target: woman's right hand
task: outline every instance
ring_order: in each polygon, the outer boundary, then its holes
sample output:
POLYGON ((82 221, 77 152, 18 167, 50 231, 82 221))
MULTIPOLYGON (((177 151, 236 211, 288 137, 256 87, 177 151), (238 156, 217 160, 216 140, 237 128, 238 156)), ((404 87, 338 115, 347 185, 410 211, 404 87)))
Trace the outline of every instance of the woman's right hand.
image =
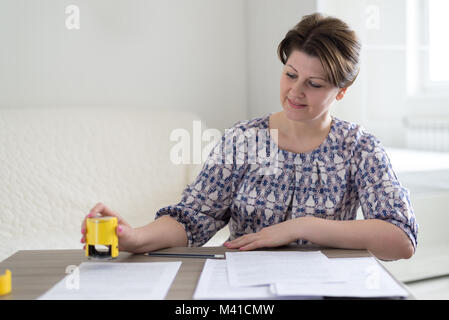
POLYGON ((91 210, 87 216, 83 220, 81 228, 82 237, 81 239, 81 243, 86 243, 86 219, 95 217, 108 216, 116 217, 118 221, 118 225, 116 231, 118 238, 119 246, 119 250, 122 251, 134 252, 137 247, 137 234, 136 230, 131 227, 126 221, 115 212, 111 210, 101 203, 97 203, 91 210))

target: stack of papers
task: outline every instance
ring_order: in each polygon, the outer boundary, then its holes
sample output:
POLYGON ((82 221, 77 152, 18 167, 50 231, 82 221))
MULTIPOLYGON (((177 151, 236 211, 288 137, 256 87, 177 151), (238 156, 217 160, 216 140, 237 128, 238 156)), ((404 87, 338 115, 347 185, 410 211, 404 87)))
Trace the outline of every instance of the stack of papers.
POLYGON ((148 299, 152 299, 157 300, 164 299, 180 267, 181 262, 161 262, 139 263, 99 262, 84 262, 77 266, 73 266, 68 275, 38 299, 42 300, 84 300, 88 299, 101 300, 126 300, 131 299, 135 300, 148 299))
POLYGON ((208 259, 205 264, 194 295, 194 299, 280 299, 303 298, 341 297, 402 298, 407 296, 407 292, 385 271, 375 258, 371 257, 353 258, 341 258, 329 259, 319 251, 307 252, 285 252, 253 251, 251 252, 236 252, 226 253, 226 260, 208 259))

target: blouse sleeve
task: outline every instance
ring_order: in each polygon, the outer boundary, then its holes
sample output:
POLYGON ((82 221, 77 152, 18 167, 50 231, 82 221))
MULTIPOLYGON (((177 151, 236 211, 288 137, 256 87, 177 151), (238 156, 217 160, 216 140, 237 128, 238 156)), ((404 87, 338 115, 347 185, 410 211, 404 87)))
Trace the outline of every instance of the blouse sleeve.
POLYGON ((358 191, 360 203, 363 213, 364 219, 380 219, 391 223, 397 226, 405 232, 410 239, 415 251, 417 244, 418 225, 411 204, 409 191, 401 185, 391 165, 390 160, 385 150, 379 141, 375 137, 368 135, 364 135, 360 140, 357 157, 360 161, 357 166, 355 180, 358 191))
POLYGON ((160 209, 156 214, 156 219, 164 215, 168 215, 175 219, 184 226, 187 234, 188 242, 189 247, 204 245, 211 237, 228 223, 231 215, 230 208, 234 194, 245 171, 243 161, 237 161, 236 156, 236 147, 233 143, 232 137, 235 133, 235 125, 230 129, 226 130, 226 132, 210 153, 195 181, 188 185, 184 190, 182 194, 181 200, 178 204, 165 207, 160 209))

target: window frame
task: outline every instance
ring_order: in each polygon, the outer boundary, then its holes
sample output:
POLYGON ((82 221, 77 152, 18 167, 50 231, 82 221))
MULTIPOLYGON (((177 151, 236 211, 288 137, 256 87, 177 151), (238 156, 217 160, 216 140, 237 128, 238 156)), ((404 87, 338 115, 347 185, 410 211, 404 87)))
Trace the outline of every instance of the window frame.
POLYGON ((407 68, 408 78, 408 92, 410 96, 426 97, 449 97, 449 81, 432 81, 430 78, 430 67, 429 65, 430 53, 429 32, 430 34, 429 15, 429 0, 416 0, 412 1, 407 1, 408 8, 407 49, 407 58, 409 61, 407 68))

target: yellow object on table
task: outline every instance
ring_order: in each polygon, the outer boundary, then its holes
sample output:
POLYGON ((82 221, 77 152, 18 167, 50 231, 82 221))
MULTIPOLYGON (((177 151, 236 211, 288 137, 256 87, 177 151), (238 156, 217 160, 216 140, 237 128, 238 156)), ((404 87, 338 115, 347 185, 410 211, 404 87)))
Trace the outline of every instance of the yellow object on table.
POLYGON ((87 218, 86 223, 86 244, 85 253, 87 257, 99 259, 111 259, 117 257, 119 253, 118 246, 118 238, 116 233, 116 229, 118 222, 116 217, 100 217, 96 218, 87 218), (107 248, 99 251, 98 247, 107 248))
POLYGON ((11 292, 12 287, 11 284, 11 271, 8 269, 7 269, 4 275, 0 275, 0 295, 5 295, 11 292))

